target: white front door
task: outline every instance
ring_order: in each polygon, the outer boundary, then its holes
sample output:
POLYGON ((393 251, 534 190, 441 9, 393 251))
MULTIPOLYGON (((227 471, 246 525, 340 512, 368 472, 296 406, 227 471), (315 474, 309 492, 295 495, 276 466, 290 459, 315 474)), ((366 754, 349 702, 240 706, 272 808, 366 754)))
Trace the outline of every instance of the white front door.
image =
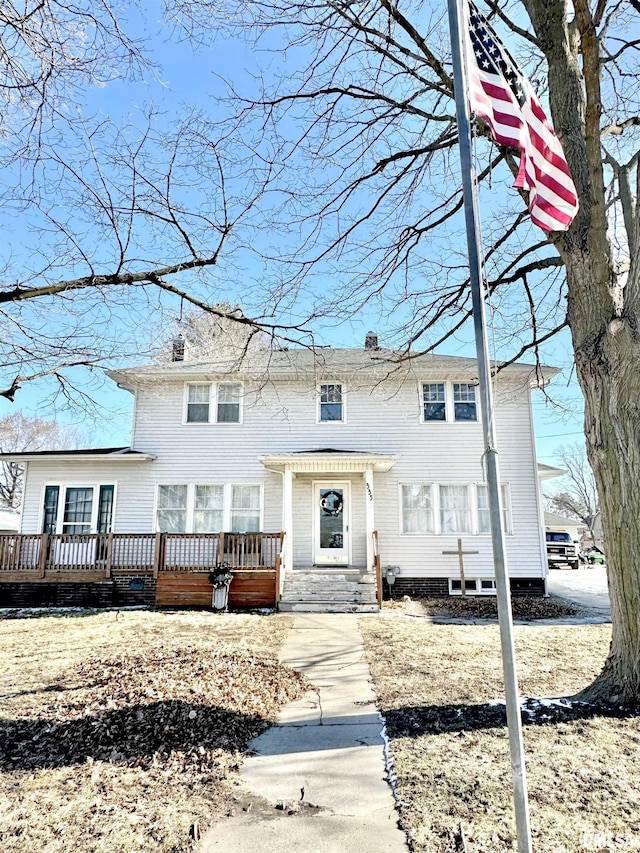
POLYGON ((314 504, 313 508, 314 528, 314 563, 327 565, 336 564, 347 564, 349 560, 349 482, 335 482, 315 482, 313 490, 314 504))

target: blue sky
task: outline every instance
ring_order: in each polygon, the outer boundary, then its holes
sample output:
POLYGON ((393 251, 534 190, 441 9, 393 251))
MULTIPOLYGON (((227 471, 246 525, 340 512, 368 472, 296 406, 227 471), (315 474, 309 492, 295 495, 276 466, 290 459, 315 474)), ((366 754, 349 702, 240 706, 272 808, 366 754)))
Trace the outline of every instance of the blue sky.
MULTIPOLYGON (((211 38, 195 50, 185 41, 167 40, 168 31, 159 26, 160 9, 154 16, 153 6, 146 4, 146 18, 135 21, 135 28, 149 40, 151 51, 161 62, 156 75, 135 84, 116 82, 88 93, 85 109, 87 114, 104 115, 120 122, 137 121, 146 107, 153 106, 159 115, 158 122, 168 126, 183 109, 198 107, 216 114, 223 108, 215 102, 226 92, 221 76, 231 77, 241 91, 250 91, 254 74, 277 61, 269 52, 257 52, 246 42, 225 35, 211 38)), ((20 392, 16 405, 0 400, 0 417, 20 406, 28 414, 36 414, 84 424, 93 444, 106 446, 129 443, 131 396, 78 370, 74 378, 100 404, 96 418, 68 411, 58 403, 58 407, 45 404, 49 397, 49 390, 43 383, 36 383, 20 392)), ((552 394, 566 411, 561 411, 536 394, 534 407, 540 461, 551 462, 558 446, 580 439, 582 422, 580 394, 571 371, 572 358, 569 337, 565 333, 546 345, 541 359, 564 370, 554 381, 552 394)), ((363 311, 356 319, 336 325, 333 321, 316 326, 316 342, 338 346, 361 346, 370 327, 379 333, 382 341, 398 319, 382 317, 371 308, 363 311)), ((28 222, 12 221, 11 226, 11 256, 14 263, 29 257, 33 238, 28 222)), ((261 270, 252 270, 253 259, 245 254, 237 260, 237 281, 228 280, 229 300, 239 299, 242 277, 247 270, 257 278, 261 270)), ((446 342, 438 351, 452 355, 474 356, 473 343, 466 332, 446 342)), ((337 282, 327 280, 325 287, 334 287, 337 282)))

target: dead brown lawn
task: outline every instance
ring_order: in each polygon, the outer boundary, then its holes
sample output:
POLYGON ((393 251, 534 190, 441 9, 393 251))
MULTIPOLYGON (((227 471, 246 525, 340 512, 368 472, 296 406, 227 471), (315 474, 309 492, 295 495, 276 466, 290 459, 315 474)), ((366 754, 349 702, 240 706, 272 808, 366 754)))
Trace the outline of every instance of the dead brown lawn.
POLYGON ((181 851, 189 849, 194 825, 202 828, 230 810, 236 770, 248 741, 276 718, 279 708, 301 692, 302 678, 277 663, 277 653, 288 628, 287 618, 201 613, 131 612, 0 620, 0 849, 5 853, 134 853, 146 851, 181 851))
MULTIPOLYGON (((503 696, 498 626, 434 625, 422 620, 384 619, 361 621, 379 704, 387 720, 402 806, 401 819, 415 850, 427 853, 453 853, 462 849, 459 828, 462 823, 469 853, 498 853, 515 850, 508 740, 501 707, 490 703, 503 696)), ((592 711, 560 710, 525 726, 524 733, 535 853, 628 853, 640 850, 640 720, 634 716, 606 717, 592 711)), ((522 696, 539 698, 569 696, 584 686, 600 671, 608 649, 611 626, 524 626, 515 628, 518 668, 522 696)))

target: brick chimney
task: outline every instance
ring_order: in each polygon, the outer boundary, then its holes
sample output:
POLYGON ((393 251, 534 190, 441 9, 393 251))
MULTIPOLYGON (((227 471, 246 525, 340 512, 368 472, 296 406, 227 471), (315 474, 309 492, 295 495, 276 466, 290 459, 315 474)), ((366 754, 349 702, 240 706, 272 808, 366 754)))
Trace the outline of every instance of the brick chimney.
POLYGON ((185 349, 185 343, 184 338, 180 335, 172 340, 172 353, 171 362, 180 362, 184 361, 185 349))
POLYGON ((366 334, 365 341, 365 350, 375 350, 379 349, 378 342, 378 337, 376 333, 371 331, 366 334))

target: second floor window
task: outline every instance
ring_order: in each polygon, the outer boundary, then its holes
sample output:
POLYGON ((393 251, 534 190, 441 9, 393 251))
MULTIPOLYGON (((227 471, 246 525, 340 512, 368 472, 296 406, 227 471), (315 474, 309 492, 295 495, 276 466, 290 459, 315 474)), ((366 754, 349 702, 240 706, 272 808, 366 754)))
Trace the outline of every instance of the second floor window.
POLYGON ((476 392, 475 386, 467 383, 453 383, 454 407, 454 419, 457 421, 477 421, 477 415, 476 392))
POLYGON ((343 393, 341 384, 321 384, 320 391, 319 418, 320 422, 339 422, 344 420, 343 413, 343 393))
POLYGON ((242 387, 240 383, 221 383, 216 386, 209 383, 191 383, 187 385, 186 410, 186 422, 195 424, 220 423, 241 423, 241 397, 242 387))
POLYGON ((476 386, 470 383, 446 382, 424 382, 421 387, 422 391, 422 422, 478 422, 476 391, 476 386))
POLYGON ((186 419, 188 423, 205 423, 209 422, 210 403, 211 385, 207 384, 191 384, 187 386, 187 412, 186 419))
POLYGON ((446 408, 445 383, 423 383, 423 416, 425 421, 446 421, 446 408))
POLYGON ((240 400, 241 386, 238 384, 219 384, 217 391, 217 411, 216 418, 217 422, 228 423, 240 423, 240 400))

